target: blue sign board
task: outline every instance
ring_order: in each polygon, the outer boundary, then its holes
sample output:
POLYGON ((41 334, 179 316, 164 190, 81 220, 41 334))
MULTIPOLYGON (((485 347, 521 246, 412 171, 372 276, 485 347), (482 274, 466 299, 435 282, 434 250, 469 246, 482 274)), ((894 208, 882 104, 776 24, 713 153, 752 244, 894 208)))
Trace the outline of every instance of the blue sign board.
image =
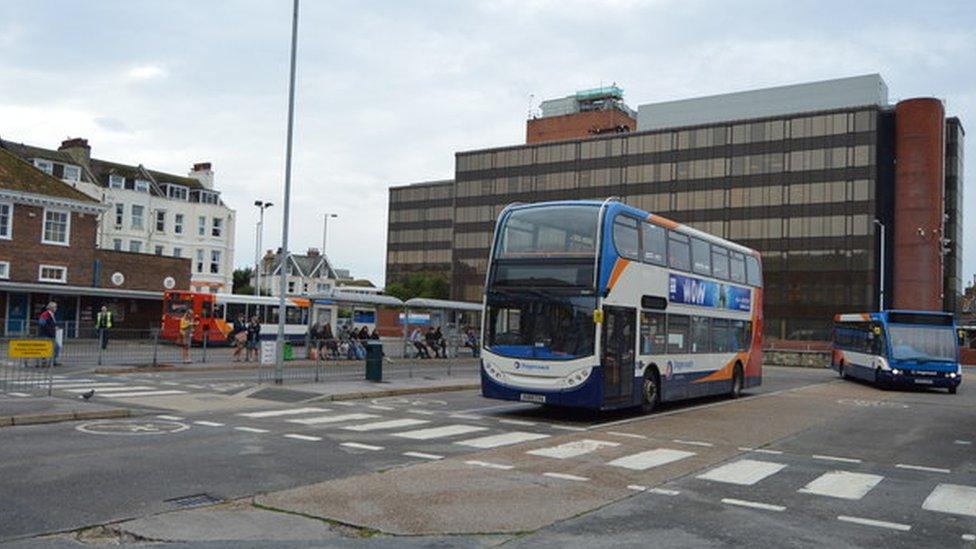
POLYGON ((670 279, 669 300, 673 303, 684 304, 740 311, 751 311, 751 289, 739 287, 687 276, 671 274, 670 279))

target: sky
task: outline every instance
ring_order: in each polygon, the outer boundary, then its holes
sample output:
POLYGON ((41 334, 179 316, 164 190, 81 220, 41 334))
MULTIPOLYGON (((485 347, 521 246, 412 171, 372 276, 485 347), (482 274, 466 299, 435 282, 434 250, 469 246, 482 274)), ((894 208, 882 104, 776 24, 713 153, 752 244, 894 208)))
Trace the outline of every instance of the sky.
MULTIPOLYGON (((296 253, 322 245, 323 214, 338 213, 329 223, 327 253, 335 266, 384 285, 388 188, 392 185, 454 177, 454 152, 524 143, 526 113, 541 101, 616 81, 631 105, 878 72, 888 84, 891 101, 918 96, 940 97, 971 133, 966 143, 964 278, 971 281, 976 268, 976 153, 976 1, 908 2, 633 0, 357 1, 304 0, 300 12, 290 246, 296 253)), ((223 200, 237 211, 236 265, 254 264, 256 199, 276 203, 266 214, 265 249, 279 246, 281 235, 291 14, 291 0, 158 1, 106 0, 95 2, 40 0, 0 3, 0 138, 53 148, 67 137, 86 137, 96 157, 185 175, 194 162, 211 161, 223 200)))

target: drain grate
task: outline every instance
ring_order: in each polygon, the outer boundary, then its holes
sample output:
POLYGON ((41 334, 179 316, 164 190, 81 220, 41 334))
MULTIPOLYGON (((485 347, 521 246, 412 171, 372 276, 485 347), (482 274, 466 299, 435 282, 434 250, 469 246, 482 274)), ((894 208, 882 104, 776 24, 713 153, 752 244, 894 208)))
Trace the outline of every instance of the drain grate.
POLYGON ((249 398, 268 400, 289 403, 301 402, 313 398, 321 396, 320 393, 307 392, 288 389, 274 388, 265 388, 252 393, 249 398))
POLYGON ((222 502, 221 498, 204 493, 179 497, 165 500, 166 503, 169 503, 179 508, 185 508, 216 504, 222 502))

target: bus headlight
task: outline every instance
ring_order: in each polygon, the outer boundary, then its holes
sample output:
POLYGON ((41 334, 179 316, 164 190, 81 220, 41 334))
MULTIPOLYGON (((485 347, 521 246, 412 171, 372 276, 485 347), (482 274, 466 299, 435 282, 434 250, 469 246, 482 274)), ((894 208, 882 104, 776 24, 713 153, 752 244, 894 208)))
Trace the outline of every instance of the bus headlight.
POLYGON ((496 380, 501 381, 505 379, 506 375, 492 363, 486 361, 484 367, 487 372, 489 376, 496 380))
POLYGON ((567 385, 572 386, 578 385, 585 381, 589 377, 591 369, 589 368, 583 368, 585 369, 578 370, 570 374, 566 379, 567 385))
POLYGON ((952 372, 948 374, 948 377, 951 379, 953 379, 957 377, 957 374, 953 372, 952 372))
POLYGON ((902 373, 901 370, 897 369, 892 369, 891 373, 896 376, 901 374, 902 373))

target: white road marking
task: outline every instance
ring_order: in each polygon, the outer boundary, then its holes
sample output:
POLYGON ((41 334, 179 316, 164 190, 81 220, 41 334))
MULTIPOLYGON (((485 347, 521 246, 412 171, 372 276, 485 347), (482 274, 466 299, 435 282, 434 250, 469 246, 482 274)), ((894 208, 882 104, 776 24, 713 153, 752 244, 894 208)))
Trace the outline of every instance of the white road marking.
POLYGON ((522 426, 533 426, 537 425, 537 423, 529 421, 508 419, 499 419, 497 422, 506 424, 522 426))
POLYGON ((841 471, 832 471, 822 475, 799 490, 799 492, 838 498, 852 500, 859 500, 883 480, 883 476, 841 471))
POLYGON ((652 488, 647 492, 661 495, 674 496, 681 494, 679 491, 675 490, 660 488, 652 488))
POLYGON ((443 456, 432 454, 420 452, 405 452, 403 455, 405 456, 431 460, 438 460, 443 459, 443 456))
POLYGON ((291 419, 286 422, 304 425, 316 425, 336 423, 348 421, 356 421, 380 417, 374 414, 360 413, 353 413, 349 414, 343 414, 332 416, 323 416, 301 419, 291 419))
POLYGON ((26 393, 16 392, 9 392, 8 395, 16 397, 30 397, 31 395, 26 393))
POLYGON ((782 455, 783 453, 782 451, 757 448, 759 449, 753 449, 752 451, 757 453, 761 453, 771 455, 782 455))
POLYGON ((834 461, 848 463, 861 463, 863 460, 853 458, 839 457, 835 456, 823 455, 812 455, 811 457, 814 459, 829 461, 834 461))
POLYGON ((368 408, 376 410, 388 411, 395 410, 395 408, 393 407, 378 405, 369 405, 368 408))
POLYGON ((186 394, 186 392, 181 390, 157 390, 155 391, 131 392, 104 394, 103 396, 110 398, 128 398, 137 397, 160 396, 167 396, 181 394, 186 394))
MULTIPOLYGON (((105 382, 103 383, 90 383, 54 384, 52 388, 58 390, 64 390, 70 392, 71 389, 81 389, 83 391, 93 388, 107 390, 107 388, 125 388, 125 385, 121 383, 111 382, 105 382)), ((155 387, 148 387, 151 389, 155 389, 155 387)), ((42 383, 42 385, 47 385, 42 383)))
POLYGON ((856 517, 848 516, 838 516, 837 519, 841 521, 863 525, 878 527, 902 531, 910 531, 912 526, 903 524, 856 517))
POLYGON ((157 415, 156 417, 160 419, 172 421, 181 421, 185 419, 185 418, 177 416, 167 415, 157 415))
POLYGON ((236 430, 245 432, 256 433, 268 433, 269 431, 265 429, 256 428, 244 426, 233 427, 236 430))
POLYGON ((720 501, 726 504, 756 509, 781 512, 786 510, 786 507, 778 505, 750 501, 731 498, 724 498, 720 501))
POLYGON ((548 438, 549 435, 534 433, 516 431, 514 432, 504 433, 455 442, 455 444, 482 449, 492 448, 548 438))
POLYGON ((927 472, 934 472, 939 473, 950 474, 951 470, 949 469, 915 465, 905 464, 896 464, 896 468, 922 471, 927 472))
POLYGON ((422 415, 426 415, 430 416, 435 415, 435 412, 430 411, 426 410, 414 409, 410 409, 406 412, 410 413, 422 415))
POLYGON ((971 441, 965 440, 956 440, 955 439, 954 444, 961 445, 971 445, 972 443, 971 441))
POLYGON ((570 431, 579 432, 587 431, 589 429, 582 427, 566 425, 550 424, 549 427, 553 429, 570 431))
POLYGON ((469 465, 470 465, 483 467, 502 470, 510 470, 515 467, 511 465, 498 464, 489 462, 473 460, 469 460, 464 462, 469 465))
POLYGON ((949 484, 940 484, 929 494, 921 508, 932 511, 976 517, 976 488, 968 486, 949 484))
POLYGON ((607 464, 611 466, 626 468, 633 470, 644 470, 677 461, 696 455, 694 452, 690 452, 684 451, 661 448, 631 455, 616 459, 607 464))
POLYGON ((176 386, 180 385, 180 383, 168 381, 161 381, 160 384, 165 385, 172 386, 176 386))
POLYGON ((319 437, 297 434, 287 434, 283 437, 299 440, 308 441, 318 441, 323 440, 319 437))
POLYGON ((452 414, 448 417, 455 419, 474 420, 478 420, 483 419, 483 416, 471 415, 467 414, 463 414, 457 413, 459 414, 452 414))
MULTIPOLYGON (((96 380, 89 378, 85 378, 73 379, 69 378, 59 379, 56 378, 51 380, 53 385, 66 384, 92 383, 96 380)), ((9 381, 10 385, 29 385, 34 384, 37 382, 24 380, 9 381)))
POLYGON ((631 490, 640 491, 646 491, 647 487, 646 486, 638 485, 628 485, 627 488, 631 490))
POLYGON ((392 434, 394 436, 416 440, 427 440, 446 437, 468 433, 487 430, 487 427, 482 427, 467 425, 449 425, 447 426, 408 431, 392 434))
POLYGON ((204 389, 204 387, 200 385, 194 384, 186 384, 185 387, 196 389, 204 389))
POLYGON ((747 486, 753 485, 767 477, 779 472, 787 466, 784 464, 745 459, 719 466, 696 477, 700 479, 747 486))
POLYGON ((678 439, 674 439, 671 441, 680 444, 691 445, 705 447, 714 447, 714 444, 706 442, 700 441, 684 440, 678 439))
POLYGON ((212 427, 221 427, 225 426, 225 424, 216 422, 206 421, 194 421, 193 423, 197 425, 212 427))
POLYGON ((622 437, 640 439, 647 439, 647 436, 637 434, 621 432, 611 431, 607 431, 606 434, 622 437))
POLYGON ((527 453, 531 455, 560 459, 567 459, 590 453, 606 447, 617 447, 620 443, 590 439, 585 439, 566 443, 555 446, 528 451, 527 453))
POLYGON ((972 534, 963 534, 962 536, 962 540, 967 541, 976 541, 976 535, 972 534))
POLYGON ((360 432, 407 427, 429 423, 427 420, 413 419, 407 418, 403 419, 390 420, 354 425, 343 427, 343 429, 353 431, 360 432))
POLYGON ((251 418, 263 418, 312 413, 327 412, 331 410, 324 408, 300 408, 298 409, 293 409, 277 410, 256 412, 242 413, 238 414, 239 416, 251 418))
POLYGON ((581 482, 588 481, 589 477, 585 477, 568 474, 552 472, 546 472, 542 475, 551 478, 581 482))
POLYGON ((105 394, 110 393, 132 391, 153 391, 158 389, 156 387, 148 386, 118 386, 114 387, 87 387, 68 389, 63 389, 67 392, 72 393, 84 393, 94 388, 96 392, 105 394))
POLYGON ((355 406, 355 403, 348 402, 342 401, 333 401, 329 403, 332 405, 349 407, 354 406, 355 406))
POLYGON ((348 442, 344 443, 341 443, 341 446, 355 449, 359 449, 373 451, 379 451, 384 449, 383 447, 353 442, 348 442))

